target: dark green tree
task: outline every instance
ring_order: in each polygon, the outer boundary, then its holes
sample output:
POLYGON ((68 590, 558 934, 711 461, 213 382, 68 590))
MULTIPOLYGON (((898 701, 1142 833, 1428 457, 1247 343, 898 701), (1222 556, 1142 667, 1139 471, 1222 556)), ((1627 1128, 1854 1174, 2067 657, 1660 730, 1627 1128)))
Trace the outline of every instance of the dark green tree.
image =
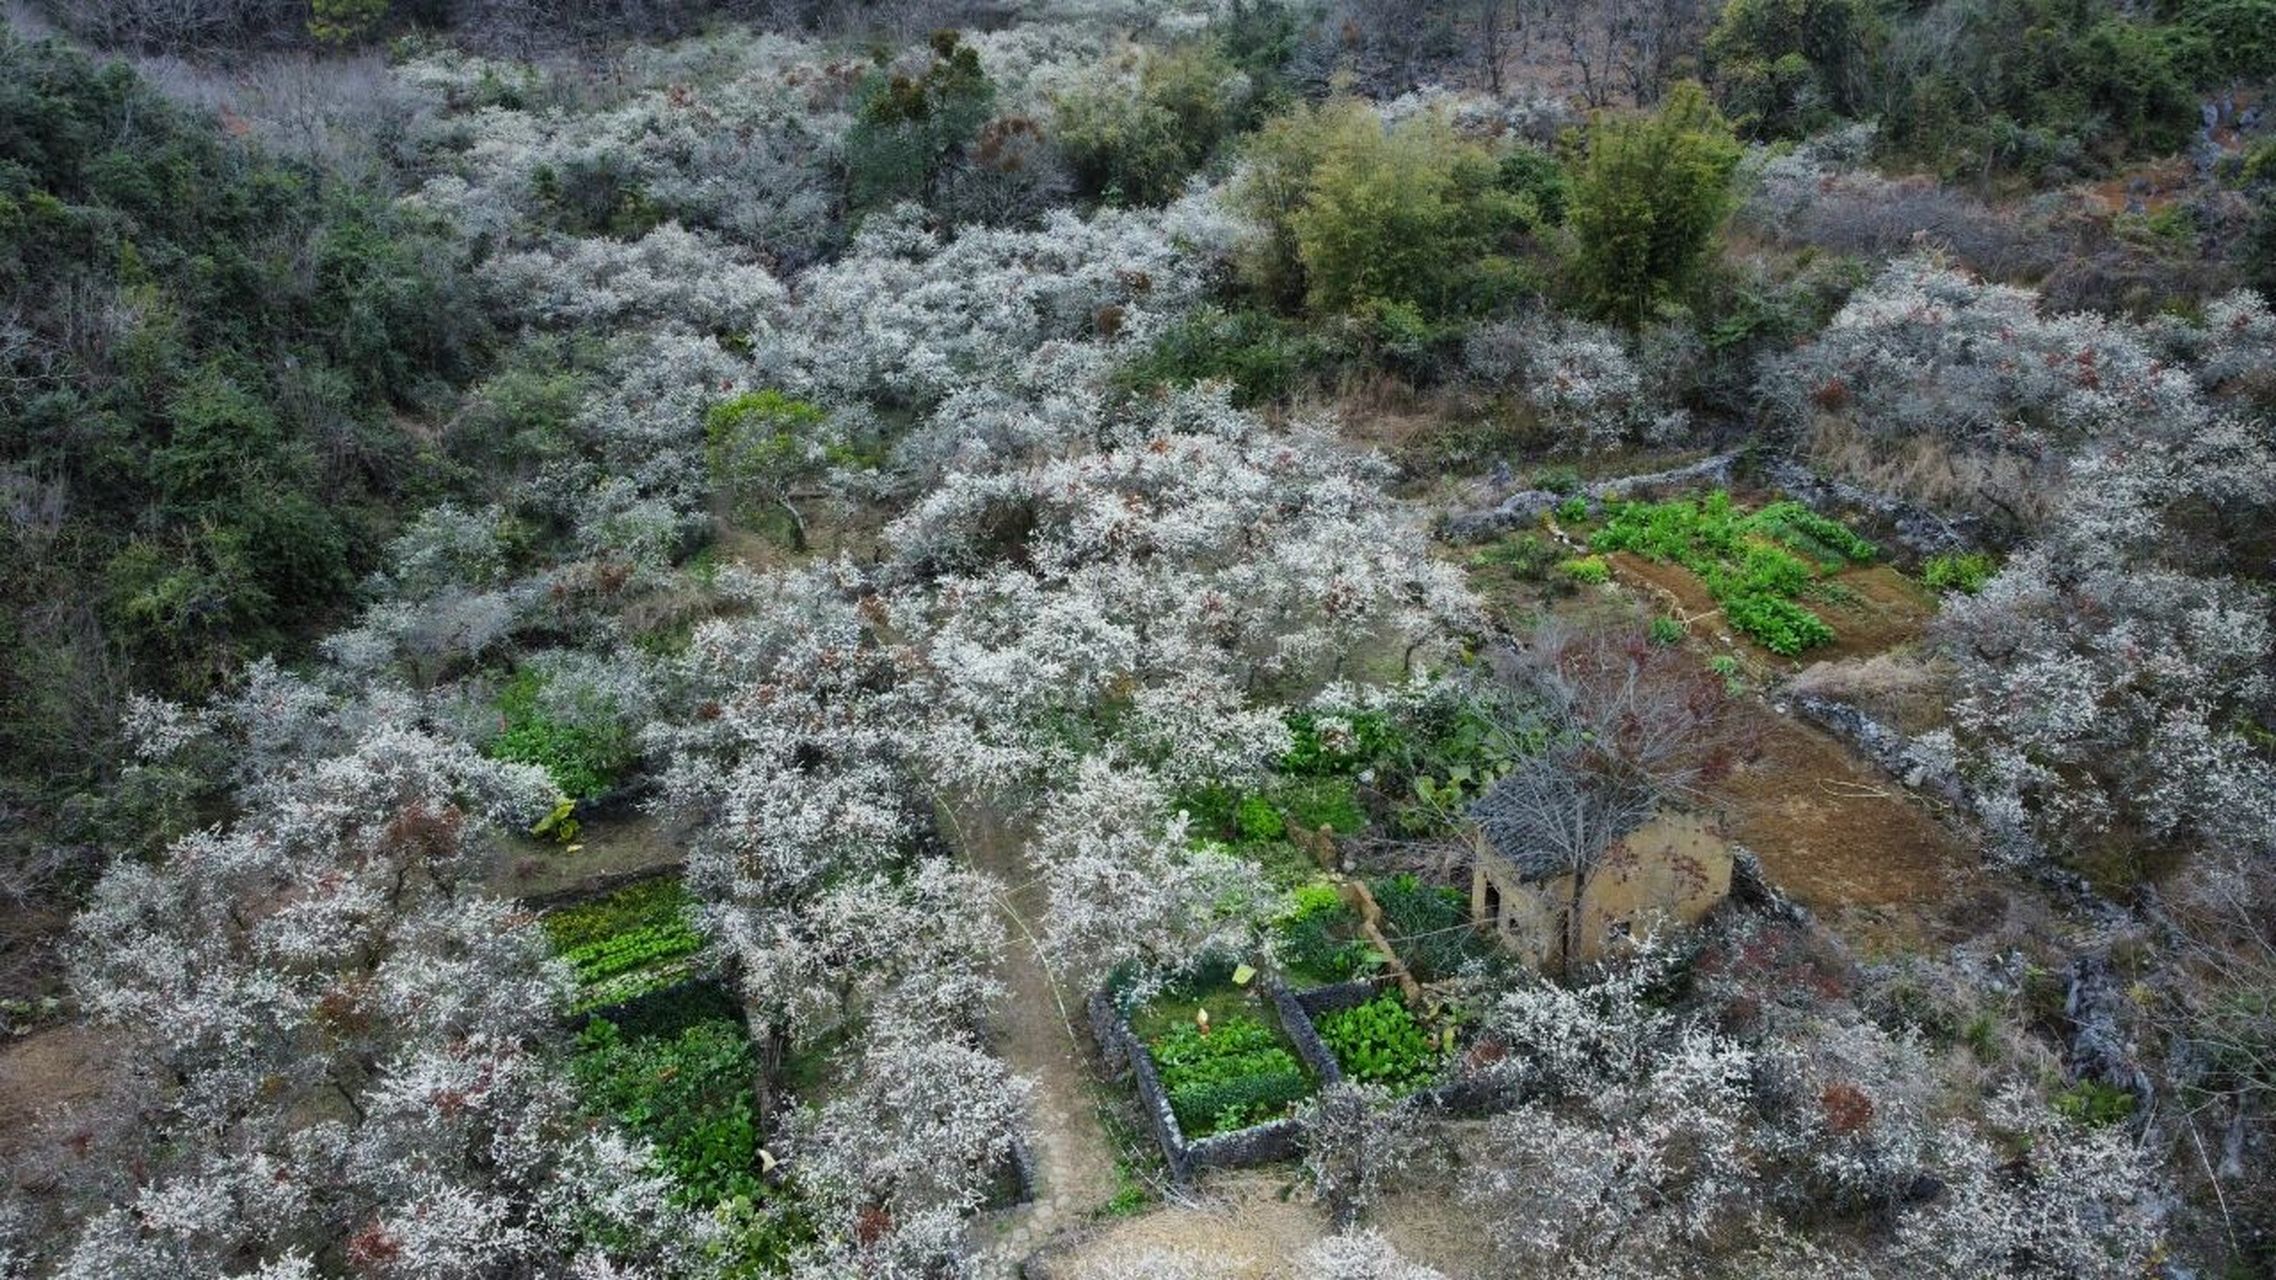
POLYGON ((941 31, 932 36, 930 66, 915 76, 881 68, 870 73, 858 89, 854 123, 844 139, 850 203, 859 210, 909 199, 930 204, 948 167, 967 150, 994 110, 995 88, 982 66, 977 52, 954 31, 941 31))
POLYGON ((1600 315, 1634 328, 1693 281, 1732 205, 1732 176, 1741 152, 1729 126, 1696 82, 1679 82, 1652 114, 1601 115, 1590 130, 1587 158, 1575 185, 1570 221, 1575 237, 1574 275, 1583 300, 1600 315))

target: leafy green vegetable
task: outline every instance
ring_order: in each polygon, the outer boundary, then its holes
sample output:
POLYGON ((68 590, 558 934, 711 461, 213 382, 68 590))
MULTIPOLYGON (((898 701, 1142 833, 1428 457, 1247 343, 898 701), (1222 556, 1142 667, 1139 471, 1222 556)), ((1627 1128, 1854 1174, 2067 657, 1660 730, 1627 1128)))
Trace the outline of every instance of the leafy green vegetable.
POLYGON ((1230 1131, 1276 1117, 1312 1091, 1301 1065, 1269 1026, 1257 1019, 1239 1015, 1223 1018, 1204 1036, 1196 1026, 1182 1025, 1156 1039, 1149 1047, 1180 1127, 1190 1138, 1230 1131))
POLYGON ((1402 1094, 1427 1085, 1442 1067, 1444 1054, 1433 1036, 1420 1024, 1397 996, 1385 994, 1359 1005, 1324 1015, 1315 1021, 1318 1030, 1347 1076, 1361 1082, 1379 1084, 1402 1094))

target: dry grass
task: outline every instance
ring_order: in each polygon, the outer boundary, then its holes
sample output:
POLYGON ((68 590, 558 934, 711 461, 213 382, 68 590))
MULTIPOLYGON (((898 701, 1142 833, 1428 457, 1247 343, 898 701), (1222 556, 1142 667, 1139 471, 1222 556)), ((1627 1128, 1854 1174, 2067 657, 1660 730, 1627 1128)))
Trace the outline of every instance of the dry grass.
POLYGON ((1966 450, 1933 436, 1918 433, 1894 441, 1874 440, 1847 417, 1820 414, 1809 431, 1801 449, 1806 459, 1825 473, 1941 511, 1963 513, 2031 528, 2043 523, 2058 501, 2064 469, 2059 459, 2004 450, 1966 450))

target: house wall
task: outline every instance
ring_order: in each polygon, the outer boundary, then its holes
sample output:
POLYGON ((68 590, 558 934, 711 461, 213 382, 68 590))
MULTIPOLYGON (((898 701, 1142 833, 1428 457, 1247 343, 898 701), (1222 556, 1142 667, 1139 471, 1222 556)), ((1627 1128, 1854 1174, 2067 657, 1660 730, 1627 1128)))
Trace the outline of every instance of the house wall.
MULTIPOLYGON (((1730 893, 1734 855, 1713 817, 1671 812, 1660 815, 1608 850, 1582 894, 1576 961, 1594 960, 1662 922, 1695 924, 1730 893)), ((1528 881, 1510 861, 1473 841, 1472 920, 1493 928, 1503 943, 1527 963, 1539 968, 1561 955, 1563 922, 1570 902, 1571 876, 1528 881)))
POLYGON ((1663 813, 1608 851, 1583 892, 1578 960, 1589 961, 1662 923, 1695 924, 1730 894, 1733 860, 1729 845, 1710 818, 1689 813, 1663 813))

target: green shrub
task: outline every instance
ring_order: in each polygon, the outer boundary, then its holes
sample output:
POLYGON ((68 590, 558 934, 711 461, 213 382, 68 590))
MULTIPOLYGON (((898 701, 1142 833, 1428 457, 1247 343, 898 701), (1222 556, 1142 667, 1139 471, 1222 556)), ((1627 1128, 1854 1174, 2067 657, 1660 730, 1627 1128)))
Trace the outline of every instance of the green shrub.
POLYGON ((1452 976, 1479 951, 1478 938, 1467 926, 1469 922, 1469 898, 1459 889, 1426 883, 1410 872, 1372 881, 1368 886, 1383 914, 1382 929, 1400 957, 1421 981, 1435 981, 1452 976))
POLYGON ((2125 1122, 2133 1115, 2137 1100, 2131 1092, 2090 1080, 2081 1080, 2055 1093, 2050 1100, 2055 1111, 2077 1122, 2094 1127, 2107 1127, 2125 1122))
POLYGON ((1584 301, 1599 314, 1634 329, 1691 283, 1732 204, 1732 176, 1741 153, 1729 127, 1697 84, 1680 81, 1651 115, 1603 115, 1590 130, 1588 157, 1575 184, 1570 219, 1575 235, 1574 273, 1584 301))
POLYGON ((1955 591, 1971 595, 1976 594, 1996 571, 1996 562, 1989 553, 1977 551, 1942 553, 1929 557, 1922 566, 1921 578, 1926 585, 1941 592, 1955 591))
POLYGON ((1662 616, 1653 618, 1649 624, 1648 637, 1653 643, 1665 646, 1681 643, 1687 634, 1684 624, 1676 618, 1662 616))
POLYGON ((111 764, 108 705, 127 688, 197 699, 264 651, 290 661, 309 637, 335 624, 408 498, 431 499, 452 479, 404 425, 402 411, 471 370, 490 337, 432 228, 386 193, 231 140, 208 115, 171 102, 119 62, 96 63, 60 40, 29 43, 0 32, 0 287, 13 337, 0 361, 0 471, 66 496, 49 527, 0 551, 0 593, 11 605, 0 672, 0 743, 12 806, 41 805, 111 764), (29 709, 75 702, 74 733, 50 736, 29 709))
POLYGON ((1379 959, 1371 946, 1356 935, 1360 922, 1332 885, 1312 882, 1290 892, 1291 908, 1273 923, 1279 958, 1298 980, 1325 983, 1340 982, 1359 975, 1379 959))
POLYGON ((1604 584, 1610 580, 1609 563, 1600 555, 1588 555, 1566 559, 1559 562, 1557 570, 1574 582, 1593 585, 1604 584))
POLYGON ((1512 577, 1522 581, 1545 582, 1564 558, 1560 548, 1539 534, 1528 532, 1504 539, 1474 554, 1470 562, 1473 566, 1499 568, 1508 571, 1512 577))
POLYGON ((1339 713, 1299 711, 1287 717, 1292 739, 1290 749, 1278 764, 1282 773, 1301 776, 1353 775, 1379 761, 1402 753, 1406 748, 1405 735, 1387 714, 1372 711, 1339 713), (1331 741, 1322 740, 1321 727, 1331 720, 1344 730, 1331 741))
POLYGON ((1265 1022, 1245 1016, 1228 1016, 1213 1025, 1205 1037, 1197 1027, 1181 1025, 1148 1045, 1179 1125, 1189 1138, 1230 1131, 1286 1114, 1294 1103, 1309 1095, 1312 1087, 1299 1062, 1265 1022))
POLYGON ((1437 115, 1419 115, 1387 130, 1370 106, 1341 99, 1319 107, 1302 107, 1267 124, 1248 146, 1250 164, 1235 198, 1266 232, 1244 270, 1263 297, 1286 307, 1301 303, 1316 315, 1363 313, 1384 303, 1405 306, 1426 321, 1486 308, 1513 279, 1504 258, 1540 218, 1532 199, 1502 188, 1497 160, 1484 146, 1461 139, 1437 115))
POLYGON ((1265 841, 1278 839, 1285 833, 1286 824, 1279 810, 1263 796, 1251 794, 1243 798, 1236 811, 1235 822, 1242 841, 1265 841))
POLYGON ((1563 225, 1571 198, 1571 180, 1563 165, 1549 152, 1520 144, 1501 157, 1496 174, 1497 184, 1505 191, 1529 201, 1536 212, 1539 226, 1554 227, 1563 225))
POLYGON ((1288 825, 1313 832, 1324 826, 1342 834, 1355 834, 1366 825, 1366 814, 1360 804, 1355 785, 1349 777, 1324 777, 1275 783, 1272 795, 1288 825))
POLYGON ((1293 394, 1307 374, 1327 368, 1333 356, 1328 347, 1300 325, 1249 307, 1231 311, 1207 307, 1189 313, 1164 329, 1147 349, 1117 370, 1116 384, 1128 390, 1191 385, 1206 381, 1223 381, 1232 384, 1234 403, 1244 406, 1284 400, 1293 394))
POLYGON ((1882 37, 1878 15, 1868 0, 1729 0, 1707 40, 1706 53, 1717 97, 1741 133, 1757 138, 1800 137, 1829 125, 1837 117, 1856 114, 1868 89, 1869 63, 1882 37))
POLYGON ((705 418, 707 453, 712 477, 741 520, 754 521, 770 509, 788 514, 793 550, 806 550, 805 520, 790 496, 796 486, 824 475, 833 457, 817 437, 828 416, 819 407, 770 388, 746 393, 712 406, 705 418))
POLYGON ((933 36, 933 61, 917 76, 894 74, 882 68, 871 72, 857 89, 853 123, 846 133, 844 144, 850 203, 857 208, 872 208, 906 199, 932 203, 940 179, 952 160, 964 153, 993 111, 996 92, 974 48, 963 43, 957 32, 944 30, 933 36))
POLYGON ((1175 198, 1187 177, 1202 165, 1245 112, 1246 98, 1226 91, 1239 82, 1234 69, 1216 49, 1200 44, 1149 54, 1135 86, 1103 75, 1054 98, 1054 133, 1082 194, 1115 204, 1158 205, 1175 198))
POLYGON ((1740 521, 1740 529, 1761 534, 1832 569, 1851 563, 1870 563, 1878 553, 1875 546, 1838 521, 1825 517, 1798 502, 1787 500, 1767 505, 1740 521))
POLYGON ((1442 1068, 1444 1057, 1434 1037, 1416 1021, 1404 1002, 1395 995, 1385 994, 1353 1007, 1323 1015, 1314 1024, 1348 1078, 1364 1083, 1380 1085, 1397 1093, 1411 1092, 1430 1083, 1442 1068))

